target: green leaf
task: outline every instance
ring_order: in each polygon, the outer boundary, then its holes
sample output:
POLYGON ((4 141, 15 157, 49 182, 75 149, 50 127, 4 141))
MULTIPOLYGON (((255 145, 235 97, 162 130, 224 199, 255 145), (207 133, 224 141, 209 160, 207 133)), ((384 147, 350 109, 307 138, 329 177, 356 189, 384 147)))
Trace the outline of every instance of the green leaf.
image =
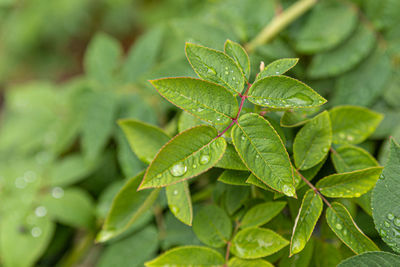
POLYGON ((226 188, 224 196, 225 196, 225 200, 224 204, 225 208, 229 215, 233 215, 240 207, 242 207, 248 198, 250 194, 250 189, 247 185, 246 187, 242 186, 237 186, 227 185, 226 188))
POLYGON ((225 169, 238 170, 246 171, 248 170, 247 168, 239 156, 233 145, 228 143, 224 154, 220 161, 216 164, 216 168, 217 167, 225 169))
POLYGON ((366 169, 343 173, 330 175, 318 181, 316 186, 322 194, 328 197, 336 198, 337 197, 342 198, 346 198, 359 197, 367 192, 372 189, 379 178, 382 171, 382 167, 371 167, 366 169))
POLYGON ((247 228, 238 232, 232 241, 231 252, 236 256, 245 259, 252 259, 264 257, 272 254, 280 250, 289 244, 287 240, 271 230, 263 228, 247 228))
POLYGON ((379 267, 386 267, 390 266, 394 267, 396 266, 400 266, 400 256, 386 252, 366 252, 352 257, 351 257, 341 262, 338 266, 339 267, 351 267, 358 266, 379 267))
POLYGON ((94 168, 100 162, 89 162, 91 163, 86 162, 81 154, 75 153, 77 154, 70 154, 64 157, 58 161, 52 164, 51 169, 49 172, 49 182, 51 186, 67 186, 78 182, 86 178, 94 168))
POLYGON ((286 205, 286 202, 282 201, 276 201, 274 202, 267 202, 256 205, 246 212, 240 223, 240 227, 243 228, 261 226, 267 223, 281 212, 286 205))
POLYGON ((97 158, 105 147, 110 136, 111 136, 114 125, 114 115, 116 111, 116 98, 110 91, 92 91, 87 96, 87 103, 86 112, 82 126, 82 148, 85 158, 91 161, 97 158))
POLYGON ((315 108, 311 108, 296 110, 289 110, 285 111, 281 118, 280 122, 280 126, 285 127, 297 127, 302 125, 308 122, 315 113, 319 111, 320 107, 313 107, 315 108))
POLYGON ((250 267, 273 267, 273 265, 267 261, 266 261, 262 259, 249 260, 241 259, 237 257, 233 257, 235 258, 231 258, 228 263, 228 267, 245 267, 243 266, 250 267))
POLYGON ((297 58, 282 58, 284 59, 280 59, 276 60, 269 64, 257 75, 256 80, 259 80, 269 76, 280 75, 284 74, 285 73, 291 69, 298 63, 299 59, 297 58))
POLYGON ((376 229, 377 229, 382 239, 396 252, 400 252, 400 206, 400 197, 399 193, 400 181, 400 148, 399 144, 395 142, 393 138, 390 141, 390 150, 389 159, 372 193, 372 212, 376 229))
POLYGON ((227 170, 226 170, 219 176, 218 181, 222 182, 226 184, 233 185, 245 186, 249 185, 246 183, 246 181, 249 176, 249 172, 245 171, 227 170))
POLYGON ((164 131, 159 128, 152 125, 141 122, 136 120, 128 119, 123 119, 118 121, 118 123, 122 130, 123 130, 131 148, 138 157, 141 160, 146 163, 150 163, 153 159, 162 146, 166 144, 170 139, 170 138, 164 131))
POLYGON ((24 213, 22 208, 16 212, 9 213, 2 217, 0 228, 0 252, 2 263, 5 267, 27 266, 34 266, 34 264, 40 257, 46 249, 52 238, 55 226, 54 225, 48 216, 37 217, 34 212, 26 216, 24 213))
POLYGON ((235 117, 238 111, 238 106, 237 101, 233 95, 226 89, 216 84, 201 80, 192 78, 167 78, 163 79, 153 80, 151 82, 160 94, 173 104, 182 109, 201 119, 214 124, 225 124, 231 121, 231 118, 235 117))
POLYGON ((224 210, 215 205, 208 205, 201 208, 195 215, 193 223, 193 230, 200 241, 209 246, 216 247, 221 247, 225 245, 229 240, 231 236, 232 232, 232 224, 230 219, 224 210))
POLYGON ((182 267, 188 267, 192 266, 199 267, 205 267, 209 266, 218 267, 222 267, 224 263, 224 258, 216 251, 212 249, 206 247, 198 246, 185 246, 172 249, 159 256, 155 259, 151 261, 145 263, 146 267, 172 266, 174 265, 182 267))
POLYGON ((120 58, 122 54, 122 49, 119 44, 117 40, 103 33, 100 33, 95 36, 90 43, 85 54, 84 63, 85 72, 89 77, 97 82, 102 86, 110 86, 114 81, 114 73, 118 67, 120 58))
POLYGON ((306 245, 310 238, 316 224, 322 212, 323 204, 320 196, 310 189, 306 193, 303 198, 302 203, 295 221, 293 232, 291 240, 290 251, 290 255, 296 254, 302 251, 306 245))
POLYGON ((312 266, 313 255, 315 243, 314 239, 310 239, 309 241, 301 252, 293 257, 289 257, 289 255, 286 256, 288 257, 284 257, 280 260, 279 264, 279 267, 305 267, 312 266))
POLYGON ((352 32, 356 26, 358 19, 356 8, 347 2, 327 1, 323 1, 314 8, 305 24, 301 29, 296 39, 296 50, 302 53, 310 54, 333 48, 334 47, 346 39, 352 32))
POLYGON ((164 28, 160 27, 155 27, 144 34, 137 39, 127 55, 126 59, 121 71, 122 79, 124 82, 131 83, 137 82, 137 80, 152 68, 156 62, 159 51, 160 53, 164 32, 164 28))
POLYGON ((312 167, 316 165, 324 159, 328 153, 331 146, 332 140, 332 131, 331 124, 328 112, 325 111, 320 114, 305 124, 305 125, 297 134, 294 140, 293 149, 294 159, 296 167, 302 170, 310 169, 312 167))
POLYGON ((126 238, 111 244, 111 245, 105 247, 101 254, 96 266, 100 267, 121 266, 129 266, 136 267, 143 266, 145 261, 150 260, 154 256, 157 251, 158 247, 158 234, 154 226, 149 226, 137 233, 126 238))
POLYGON ((255 174, 250 174, 250 175, 246 181, 246 183, 256 186, 267 191, 274 192, 276 192, 269 187, 263 182, 255 176, 253 175, 255 174))
POLYGON ((375 44, 375 33, 364 23, 360 23, 358 28, 350 38, 339 46, 333 49, 316 55, 313 58, 307 73, 310 78, 317 79, 337 76, 351 70, 364 59, 368 56, 373 49, 375 44))
MULTIPOLYGON (((91 229, 94 225, 94 201, 88 193, 78 188, 69 188, 65 190, 58 187, 52 189, 52 194, 48 194, 42 199, 40 208, 44 208, 51 217, 63 224, 73 227, 91 229)), ((37 209, 39 212, 39 207, 37 209)))
POLYGON ((182 132, 196 126, 203 125, 207 125, 207 122, 205 122, 201 120, 187 112, 183 111, 179 117, 178 122, 178 132, 182 132))
POLYGON ((246 51, 245 52, 244 48, 237 43, 230 40, 226 40, 224 47, 224 52, 234 60, 241 69, 246 79, 248 80, 250 75, 250 63, 249 58, 246 51))
POLYGON ((381 114, 377 113, 366 108, 354 106, 337 106, 339 107, 332 108, 329 112, 331 120, 332 129, 333 133, 333 143, 338 144, 357 144, 362 142, 370 136, 375 130, 383 118, 381 114))
POLYGON ((248 94, 248 100, 257 105, 265 107, 289 109, 296 108, 303 108, 319 106, 327 102, 326 100, 310 88, 310 87, 299 81, 290 77, 277 75, 278 76, 270 76, 256 81, 250 88, 248 94))
POLYGON ((334 202, 331 207, 328 208, 326 214, 326 218, 329 226, 342 242, 348 246, 354 253, 358 254, 369 251, 378 251, 379 249, 358 227, 353 220, 350 214, 344 206, 340 203, 334 202))
POLYGON ((215 128, 208 126, 199 126, 190 129, 179 134, 169 141, 159 152, 148 168, 141 184, 139 190, 148 188, 165 186, 189 179, 206 171, 215 165, 220 159, 225 151, 226 146, 226 142, 224 138, 218 137, 218 133, 215 128))
POLYGON ((272 188, 289 196, 295 196, 295 192, 292 168, 287 152, 279 136, 269 122, 259 115, 250 113, 242 116, 238 119, 238 123, 232 128, 232 134, 233 144, 246 165, 257 178, 272 188))
POLYGON ((193 68, 200 78, 219 84, 230 90, 234 94, 241 93, 244 87, 245 78, 242 72, 234 60, 222 52, 202 46, 190 43, 186 43, 185 51, 188 59, 193 68))
POLYGON ((387 86, 387 82, 389 81, 392 69, 390 57, 386 49, 384 49, 378 46, 378 48, 361 64, 357 68, 343 75, 336 81, 333 96, 331 99, 331 104, 335 105, 344 104, 363 106, 370 106, 382 95, 387 86))
POLYGON ((332 243, 325 242, 322 240, 317 239, 316 241, 315 239, 316 246, 315 244, 314 258, 315 266, 322 267, 328 266, 335 267, 339 264, 343 257, 341 251, 338 249, 336 244, 332 243))
POLYGON ((145 172, 143 172, 128 180, 115 197, 101 230, 96 239, 97 242, 104 242, 120 234, 126 230, 144 214, 152 205, 156 199, 161 189, 147 190, 138 192, 137 189, 145 172))
POLYGON ((184 182, 177 183, 166 187, 166 192, 168 203, 169 208, 171 211, 179 220, 188 225, 191 225, 193 216, 192 203, 188 183, 187 181, 182 181, 184 182))
POLYGON ((365 150, 359 147, 351 145, 342 145, 331 154, 331 158, 336 170, 338 173, 349 172, 363 169, 371 167, 379 166, 379 165, 375 158, 371 155, 365 150))

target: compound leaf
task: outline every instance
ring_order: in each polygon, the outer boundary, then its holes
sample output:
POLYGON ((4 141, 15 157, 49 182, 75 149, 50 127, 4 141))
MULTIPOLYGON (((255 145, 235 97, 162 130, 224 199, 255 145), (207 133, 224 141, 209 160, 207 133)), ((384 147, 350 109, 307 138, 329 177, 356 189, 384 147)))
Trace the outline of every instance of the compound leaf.
POLYGON ((339 107, 332 108, 329 113, 331 120, 333 136, 333 143, 338 144, 357 144, 362 142, 370 136, 375 130, 383 118, 381 114, 377 113, 366 108, 355 106, 337 106, 339 107))
POLYGON ((323 208, 323 204, 321 199, 319 195, 312 190, 308 190, 304 196, 298 214, 296 218, 290 245, 290 255, 298 253, 303 250, 310 238, 316 224, 321 214, 323 208))
POLYGON ((269 76, 265 78, 257 80, 249 89, 248 96, 249 101, 257 105, 265 107, 289 109, 296 108, 305 108, 319 106, 327 102, 326 100, 305 84, 295 79, 285 76, 278 75, 276 76, 269 76))
POLYGON ((342 198, 346 198, 359 197, 367 192, 372 189, 379 178, 382 171, 382 167, 371 167, 366 169, 343 173, 330 175, 318 181, 316 186, 324 196, 335 198, 336 197, 342 198))
POLYGON ((230 90, 234 94, 241 93, 244 87, 245 78, 242 72, 234 60, 222 52, 202 46, 190 43, 187 43, 185 48, 187 57, 193 68, 200 78, 219 84, 230 90))
POLYGON ((145 263, 146 267, 172 266, 188 267, 192 266, 201 267, 213 266, 217 267, 221 267, 224 263, 224 258, 216 251, 212 249, 206 247, 198 246, 184 246, 171 249, 151 261, 145 263))
POLYGON ((293 150, 295 165, 301 170, 311 169, 310 168, 316 165, 324 159, 329 151, 332 141, 332 133, 331 124, 328 112, 326 110, 320 114, 305 124, 305 125, 297 134, 294 140, 293 150))
POLYGON ((194 116, 211 123, 216 124, 225 124, 231 121, 231 118, 235 117, 238 111, 238 104, 233 94, 223 87, 217 84, 198 79, 190 78, 165 78, 150 81, 160 94, 169 101, 178 107, 183 109, 194 116))
POLYGON ((225 245, 229 240, 231 236, 232 232, 232 224, 230 219, 224 210, 215 205, 209 205, 205 206, 195 214, 193 225, 193 230, 197 237, 205 244, 214 247, 221 247, 225 245))
POLYGON ((225 152, 226 142, 223 137, 218 137, 218 133, 215 128, 208 126, 198 126, 180 133, 163 146, 148 168, 141 184, 139 190, 147 188, 167 186, 196 176, 206 171, 215 165, 220 159, 225 152))
POLYGON ((269 122, 259 115, 250 113, 240 117, 237 124, 232 128, 232 134, 233 144, 246 165, 257 178, 272 188, 289 196, 295 196, 295 192, 292 168, 287 152, 279 136, 269 122))
POLYGON ((240 258, 247 259, 254 259, 264 257, 272 254, 280 250, 289 244, 289 242, 281 236, 271 230, 263 228, 247 228, 238 232, 232 241, 231 251, 235 255, 240 258))
POLYGON ((354 252, 358 254, 369 251, 378 251, 379 249, 358 227, 353 220, 350 214, 346 208, 340 203, 335 202, 327 209, 326 216, 327 222, 329 226, 332 230, 342 241, 345 244, 354 252))

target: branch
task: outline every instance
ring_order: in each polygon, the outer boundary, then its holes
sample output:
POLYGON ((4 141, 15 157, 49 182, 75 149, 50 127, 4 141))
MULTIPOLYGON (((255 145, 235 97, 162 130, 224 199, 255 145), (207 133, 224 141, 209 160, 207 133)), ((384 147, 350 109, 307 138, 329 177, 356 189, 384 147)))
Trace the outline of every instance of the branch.
POLYGON ((329 202, 320 192, 315 186, 302 175, 299 171, 299 170, 296 169, 296 171, 298 174, 302 179, 314 192, 320 196, 322 200, 326 203, 328 207, 332 208, 331 204, 329 202))
POLYGON ((318 2, 318 0, 299 0, 294 4, 283 12, 274 17, 272 21, 266 26, 264 28, 255 38, 245 45, 246 50, 249 52, 253 51, 255 48, 270 41, 283 30, 294 21, 306 12, 318 2))

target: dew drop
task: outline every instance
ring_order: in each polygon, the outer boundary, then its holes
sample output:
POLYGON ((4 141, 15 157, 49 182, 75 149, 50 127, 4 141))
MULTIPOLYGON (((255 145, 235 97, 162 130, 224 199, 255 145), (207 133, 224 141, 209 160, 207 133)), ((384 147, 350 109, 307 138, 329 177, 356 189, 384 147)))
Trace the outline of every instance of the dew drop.
POLYGON ((345 235, 347 235, 347 230, 345 228, 343 231, 344 236, 345 235))
POLYGON ((225 75, 228 75, 230 73, 227 71, 225 71, 225 75))
POLYGON ((390 227, 390 223, 387 221, 384 222, 385 227, 390 227))
POLYGON ((385 230, 384 229, 380 229, 380 234, 382 237, 386 237, 387 234, 385 230))
POLYGON ((38 217, 42 217, 46 216, 47 212, 47 210, 44 206, 40 206, 36 208, 35 211, 35 215, 38 217))
POLYGON ((385 175, 384 177, 383 172, 380 176, 380 179, 383 180, 385 179, 385 175))
POLYGON ((236 78, 234 77, 232 77, 232 80, 236 80, 236 78))
POLYGON ((394 217, 393 213, 389 213, 388 212, 387 217, 389 220, 393 220, 394 218, 394 217))
POLYGON ((172 206, 171 209, 174 214, 178 213, 179 212, 179 208, 175 206, 172 206))
POLYGON ((242 135, 241 140, 243 140, 244 142, 245 138, 244 135, 243 137, 242 135))
POLYGON ((33 227, 31 231, 31 235, 36 238, 40 236, 41 236, 42 232, 41 228, 37 227, 33 227))
POLYGON ((178 190, 174 190, 173 193, 174 195, 178 195, 178 190))
POLYGON ((33 171, 29 171, 25 172, 24 176, 24 180, 28 183, 31 183, 35 181, 37 177, 36 173, 33 171))
POLYGON ((216 118, 217 121, 221 121, 221 118, 219 117, 216 118))
POLYGON ((187 166, 181 162, 176 164, 171 167, 170 172, 173 176, 178 177, 184 175, 187 171, 187 166))
POLYGON ((348 142, 349 140, 350 142, 354 140, 354 137, 352 135, 348 135, 347 138, 348 142))
POLYGON ((311 98, 301 93, 296 93, 296 94, 292 96, 290 100, 297 105, 311 105, 313 102, 311 98))
POLYGON ((355 193, 355 197, 360 197, 362 195, 359 193, 355 193))
POLYGON ((25 181, 24 177, 18 177, 17 179, 16 177, 15 183, 15 187, 19 189, 22 189, 26 187, 27 185, 26 181, 25 181))
POLYGON ((59 199, 63 197, 64 195, 64 190, 60 187, 54 187, 51 192, 52 196, 53 197, 57 199, 59 199))
POLYGON ((200 158, 200 164, 205 165, 203 164, 207 164, 210 160, 210 156, 208 155, 202 155, 200 158))
POLYGON ((211 74, 215 75, 216 73, 216 71, 212 68, 208 68, 207 72, 210 74, 211 74))
POLYGON ((395 225, 400 227, 400 218, 398 218, 394 219, 394 223, 393 221, 394 225, 395 225))
POLYGON ((278 75, 279 75, 279 71, 274 72, 278 75))
POLYGON ((225 67, 225 70, 228 70, 228 67, 225 67))
POLYGON ((256 155, 257 160, 260 156, 258 155, 256 155))
POLYGON ((197 168, 197 166, 198 165, 194 164, 193 163, 192 168, 196 169, 194 168, 197 168))
POLYGON ((339 138, 344 139, 346 138, 346 135, 342 132, 339 133, 339 138))
POLYGON ((324 152, 328 152, 329 149, 328 148, 324 148, 323 151, 324 152))
POLYGON ((155 177, 157 178, 161 178, 162 176, 162 174, 160 173, 155 177))
POLYGON ((336 229, 340 230, 344 228, 343 227, 341 224, 338 223, 335 225, 336 229))
POLYGON ((200 107, 198 109, 197 107, 197 112, 201 112, 205 109, 200 107))
POLYGON ((282 191, 284 194, 291 197, 295 195, 295 191, 294 187, 286 185, 284 185, 282 191))

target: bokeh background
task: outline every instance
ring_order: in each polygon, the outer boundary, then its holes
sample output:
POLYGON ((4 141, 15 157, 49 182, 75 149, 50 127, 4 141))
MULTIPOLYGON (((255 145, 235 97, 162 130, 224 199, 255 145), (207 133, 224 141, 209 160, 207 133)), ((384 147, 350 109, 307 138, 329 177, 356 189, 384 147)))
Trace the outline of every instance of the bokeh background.
MULTIPOLYGON (((297 1, 289 0, 0 0, 0 266, 13 267, 28 266, 141 266, 161 251, 179 244, 199 244, 191 229, 179 222, 168 212, 162 213, 166 198, 161 196, 154 209, 150 211, 123 236, 101 245, 93 242, 111 204, 113 197, 126 180, 146 167, 132 152, 116 122, 120 118, 134 118, 163 127, 171 135, 175 133, 180 114, 177 109, 159 97, 147 80, 155 78, 175 76, 196 76, 186 60, 184 50, 185 42, 193 42, 222 50, 226 38, 246 45, 277 15, 297 1), (162 218, 162 229, 157 219, 162 218)), ((289 74, 304 81, 329 100, 326 108, 341 104, 365 106, 384 114, 385 118, 371 139, 361 145, 370 152, 383 164, 387 155, 387 141, 389 136, 400 137, 400 0, 354 0, 350 1, 326 0, 319 3, 292 23, 269 43, 257 47, 250 55, 254 77, 261 61, 268 63, 276 59, 287 57, 300 57, 300 62, 289 74)), ((363 219, 355 217, 368 235, 377 235, 372 224, 363 225, 363 219)))

